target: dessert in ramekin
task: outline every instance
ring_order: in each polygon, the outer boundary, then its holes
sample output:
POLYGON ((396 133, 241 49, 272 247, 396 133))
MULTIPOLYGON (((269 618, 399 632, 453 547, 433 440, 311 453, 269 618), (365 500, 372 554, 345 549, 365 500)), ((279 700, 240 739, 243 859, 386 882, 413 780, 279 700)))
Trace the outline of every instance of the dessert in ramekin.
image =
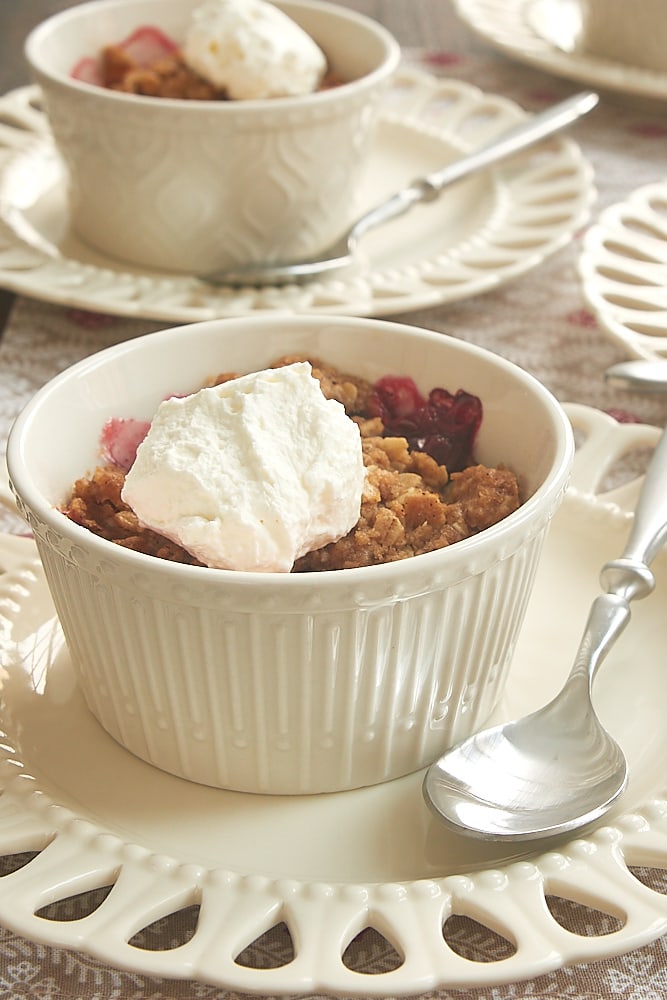
POLYGON ((211 322, 160 332, 112 347, 75 365, 40 390, 13 425, 8 450, 9 476, 20 506, 32 527, 77 675, 89 707, 105 729, 128 750, 163 769, 201 783, 251 792, 304 794, 342 790, 386 781, 428 765, 449 745, 482 725, 501 696, 546 532, 565 490, 574 450, 572 430, 560 405, 537 380, 499 356, 446 336, 390 322, 334 317, 256 317, 211 322), (69 520, 60 510, 76 477, 96 464, 100 431, 109 417, 150 418, 166 393, 189 392, 214 371, 255 371, 283 354, 308 354, 372 380, 389 372, 410 375, 424 392, 436 385, 465 389, 483 400, 484 415, 475 446, 477 460, 488 465, 507 464, 518 476, 522 505, 497 524, 449 547, 381 565, 311 573, 252 573, 174 563, 117 546, 69 520))
POLYGON ((72 69, 82 58, 94 56, 103 45, 123 38, 144 25, 155 25, 179 43, 198 0, 97 0, 68 8, 38 25, 27 38, 25 53, 34 78, 40 86, 53 135, 67 168, 70 223, 77 235, 90 246, 113 257, 150 268, 200 273, 238 264, 309 256, 335 239, 359 210, 357 199, 382 93, 397 67, 401 50, 391 34, 375 20, 323 0, 282 0, 278 5, 320 45, 332 70, 344 81, 340 86, 295 96, 229 101, 162 99, 110 90, 73 78, 72 69))

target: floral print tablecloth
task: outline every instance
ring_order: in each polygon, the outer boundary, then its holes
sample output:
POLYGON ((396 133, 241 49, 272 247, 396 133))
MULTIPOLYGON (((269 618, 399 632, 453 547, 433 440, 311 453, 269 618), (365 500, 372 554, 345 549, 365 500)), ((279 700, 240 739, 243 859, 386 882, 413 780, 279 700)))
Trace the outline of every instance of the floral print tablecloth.
MULTIPOLYGON (((392 318, 452 334, 500 353, 537 375, 561 400, 589 404, 624 418, 663 426, 667 420, 667 396, 619 392, 604 383, 604 370, 624 357, 620 349, 608 339, 585 304, 577 272, 580 233, 569 246, 530 273, 493 292, 475 299, 392 318)), ((161 323, 89 313, 20 298, 15 305, 0 344, 0 441, 4 443, 13 418, 38 387, 68 365, 98 349, 159 328, 161 323)), ((200 983, 157 980, 108 967, 87 956, 44 947, 0 928, 0 996, 5 1000, 139 1000, 232 1000, 237 994, 200 983)), ((662 108, 637 105, 611 95, 589 119, 577 126, 576 137, 595 170, 598 200, 593 210, 593 220, 601 208, 626 199, 635 188, 667 177, 667 119, 662 108)), ((561 970, 526 983, 470 991, 430 993, 428 997, 467 1000, 518 1000, 543 997, 555 1000, 618 997, 627 1000, 658 1000, 667 994, 667 939, 663 938, 626 956, 561 970)), ((574 92, 578 87, 489 54, 465 55, 442 51, 410 53, 409 58, 433 73, 462 79, 506 96, 535 111, 574 92)), ((562 902, 558 918, 579 934, 613 932, 615 918, 582 908, 569 908, 562 902)), ((390 967, 395 957, 382 939, 363 934, 355 946, 357 967, 374 973, 390 967)), ((278 930, 257 944, 254 961, 260 965, 280 958, 285 943, 278 930)), ((494 957, 495 941, 476 940, 463 923, 455 933, 460 947, 476 947, 494 957)), ((164 923, 150 929, 157 942, 184 933, 184 928, 164 923)), ((645 872, 648 883, 664 893, 667 889, 664 872, 645 872)), ((0 516, 1 530, 21 531, 20 521, 4 511, 0 516)))

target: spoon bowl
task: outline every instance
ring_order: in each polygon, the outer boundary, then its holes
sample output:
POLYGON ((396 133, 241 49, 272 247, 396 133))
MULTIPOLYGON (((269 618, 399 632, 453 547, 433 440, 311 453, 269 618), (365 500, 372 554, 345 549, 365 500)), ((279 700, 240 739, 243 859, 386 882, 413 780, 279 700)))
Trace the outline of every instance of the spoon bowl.
POLYGON ((621 749, 601 725, 592 703, 592 684, 600 664, 630 619, 630 601, 647 596, 655 585, 649 565, 667 537, 667 432, 663 432, 650 464, 635 513, 632 530, 623 555, 603 566, 600 579, 604 590, 593 602, 571 672, 559 694, 542 708, 526 717, 480 731, 448 751, 427 770, 423 785, 424 798, 432 810, 447 825, 470 836, 486 839, 529 840, 571 831, 603 816, 622 793, 628 780, 627 765, 621 749))
POLYGON ((418 179, 376 206, 362 216, 330 246, 313 259, 260 263, 219 270, 199 275, 200 280, 212 285, 227 286, 271 286, 306 282, 339 270, 352 264, 358 240, 369 231, 404 214, 417 204, 437 199, 443 189, 471 174, 529 147, 567 127, 594 108, 599 100, 597 93, 586 90, 518 124, 479 149, 433 173, 418 179))
POLYGON ((559 697, 520 721, 494 727, 477 734, 454 749, 429 769, 424 786, 426 799, 440 817, 454 826, 464 828, 470 835, 488 839, 508 837, 518 841, 563 833, 593 821, 605 813, 625 789, 628 776, 626 760, 619 746, 599 723, 588 700, 585 679, 581 677, 567 685, 559 697))

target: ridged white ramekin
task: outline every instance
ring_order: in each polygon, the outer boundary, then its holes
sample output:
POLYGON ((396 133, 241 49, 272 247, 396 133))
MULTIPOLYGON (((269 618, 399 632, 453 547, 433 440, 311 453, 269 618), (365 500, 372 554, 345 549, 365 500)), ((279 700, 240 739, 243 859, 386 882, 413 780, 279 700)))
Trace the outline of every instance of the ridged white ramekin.
POLYGON ((502 693, 546 531, 566 486, 574 449, 571 427, 559 404, 539 382, 506 360, 453 338, 379 320, 318 317, 274 317, 216 321, 160 332, 112 347, 70 368, 40 390, 16 421, 9 440, 8 462, 12 487, 34 533, 55 604, 86 702, 103 727, 128 750, 161 768, 197 782, 244 791, 285 794, 335 791, 382 782, 428 765, 447 746, 482 725, 502 693), (193 391, 213 372, 257 370, 284 353, 305 353, 371 379, 387 373, 411 375, 421 388, 463 388, 481 397, 485 409, 475 457, 488 464, 505 463, 518 473, 523 499, 520 509, 495 526, 443 550, 381 566, 307 574, 254 574, 178 565, 112 545, 73 523, 58 511, 75 479, 96 465, 99 431, 109 416, 149 418, 166 394, 193 391))

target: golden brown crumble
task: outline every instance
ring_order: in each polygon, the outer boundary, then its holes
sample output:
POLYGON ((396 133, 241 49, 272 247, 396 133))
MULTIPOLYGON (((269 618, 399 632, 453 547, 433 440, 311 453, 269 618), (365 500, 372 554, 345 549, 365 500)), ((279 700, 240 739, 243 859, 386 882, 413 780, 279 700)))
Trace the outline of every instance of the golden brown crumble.
POLYGON ((72 520, 101 537, 127 548, 172 561, 201 565, 192 555, 172 541, 141 525, 133 511, 122 500, 120 495, 125 479, 125 472, 116 466, 106 465, 96 467, 91 478, 81 478, 75 482, 71 499, 63 511, 72 520))
POLYGON ((404 438, 383 438, 373 436, 362 440, 366 479, 359 522, 345 537, 299 559, 294 568, 297 572, 349 568, 400 560, 442 548, 468 537, 500 520, 519 506, 517 478, 507 469, 474 465, 449 477, 446 469, 424 453, 409 452, 404 438))
MULTIPOLYGON (((359 521, 345 537, 298 559, 293 571, 300 572, 352 568, 399 560, 448 546, 493 525, 518 508, 520 499, 516 476, 505 467, 489 468, 479 464, 451 474, 425 452, 410 451, 405 437, 383 437, 382 419, 364 417, 371 386, 366 380, 343 373, 321 361, 300 356, 286 356, 275 361, 275 367, 309 359, 326 397, 339 400, 360 428, 366 476, 359 521)), ((159 557, 200 566, 195 559, 178 545, 141 526, 136 516, 120 497, 125 473, 115 466, 99 466, 90 478, 82 478, 74 484, 72 497, 64 512, 73 520, 109 541, 159 557)), ((213 386, 238 376, 234 373, 221 373, 206 383, 213 386)))
POLYGON ((180 54, 165 56, 156 61, 149 67, 138 67, 120 45, 108 45, 102 51, 102 75, 103 85, 110 89, 146 96, 166 98, 206 100, 224 100, 226 96, 224 92, 211 84, 188 67, 180 54))
MULTIPOLYGON (((109 89, 145 96, 176 99, 221 101, 228 99, 226 91, 210 83, 189 67, 180 52, 162 56, 147 66, 138 66, 122 45, 108 45, 102 49, 100 63, 102 85, 109 89)), ((327 73, 319 87, 320 91, 341 85, 342 80, 333 73, 327 73)))

